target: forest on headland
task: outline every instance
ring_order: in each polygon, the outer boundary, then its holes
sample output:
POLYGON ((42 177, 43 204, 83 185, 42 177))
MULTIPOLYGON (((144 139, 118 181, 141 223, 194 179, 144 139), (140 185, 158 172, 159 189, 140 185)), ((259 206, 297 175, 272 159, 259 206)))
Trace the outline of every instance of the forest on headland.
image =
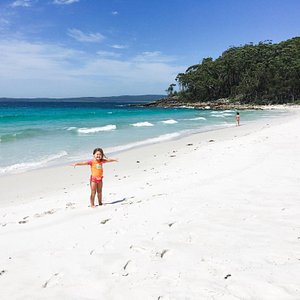
POLYGON ((183 73, 179 73, 176 78, 176 83, 172 83, 167 90, 169 100, 174 99, 180 102, 209 102, 226 101, 231 103, 263 105, 270 104, 300 103, 300 37, 294 37, 294 38, 275 44, 270 41, 259 42, 256 46, 252 43, 237 47, 233 46, 223 52, 221 56, 214 60, 210 57, 203 59, 201 63, 191 66, 183 73), (175 91, 176 84, 179 90, 175 91))

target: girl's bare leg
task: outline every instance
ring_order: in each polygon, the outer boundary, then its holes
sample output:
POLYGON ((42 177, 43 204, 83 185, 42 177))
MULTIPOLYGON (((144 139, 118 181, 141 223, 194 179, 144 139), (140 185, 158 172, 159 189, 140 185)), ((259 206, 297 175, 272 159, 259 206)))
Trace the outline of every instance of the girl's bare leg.
POLYGON ((95 206, 94 202, 96 193, 97 191, 97 183, 93 182, 90 182, 91 191, 90 200, 90 204, 93 209, 95 206))
POLYGON ((101 182, 97 184, 97 191, 98 201, 99 205, 102 205, 102 191, 103 183, 101 180, 101 182))

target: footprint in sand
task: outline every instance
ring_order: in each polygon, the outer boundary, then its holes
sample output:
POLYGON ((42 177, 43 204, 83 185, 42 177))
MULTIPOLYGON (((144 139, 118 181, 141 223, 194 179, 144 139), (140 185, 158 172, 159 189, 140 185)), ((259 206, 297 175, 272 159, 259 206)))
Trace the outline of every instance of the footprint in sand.
POLYGON ((147 250, 148 249, 139 246, 131 245, 129 248, 134 251, 139 252, 143 252, 147 250))
POLYGON ((20 224, 24 224, 28 222, 27 220, 23 220, 18 222, 20 224))
POLYGON ((47 288, 47 287, 51 282, 51 285, 53 285, 60 279, 56 277, 60 274, 58 273, 56 273, 52 275, 42 286, 43 288, 47 288), (56 279, 55 281, 53 280, 56 279))
POLYGON ((158 194, 153 194, 152 197, 157 197, 169 195, 165 193, 160 193, 158 194))
POLYGON ((122 276, 128 276, 129 274, 126 270, 128 266, 131 261, 132 260, 128 260, 124 266, 123 267, 122 274, 123 272, 122 276))
POLYGON ((160 296, 156 299, 159 300, 171 300, 170 296, 166 295, 168 296, 160 296))
POLYGON ((110 219, 106 219, 104 220, 103 220, 99 223, 103 224, 106 224, 110 219))
POLYGON ((51 210, 43 212, 43 215, 53 214, 57 211, 54 209, 51 210))
POLYGON ((168 226, 171 227, 177 222, 171 222, 173 223, 168 223, 168 226))
POLYGON ((35 214, 34 217, 38 218, 43 216, 48 215, 54 214, 57 210, 56 209, 52 209, 47 211, 46 211, 40 214, 35 214))
POLYGON ((157 256, 161 256, 159 257, 163 258, 165 254, 170 250, 167 249, 162 250, 161 252, 157 252, 156 255, 157 256))
POLYGON ((66 204, 66 210, 67 208, 74 209, 75 207, 74 208, 75 204, 75 203, 70 202, 66 204))

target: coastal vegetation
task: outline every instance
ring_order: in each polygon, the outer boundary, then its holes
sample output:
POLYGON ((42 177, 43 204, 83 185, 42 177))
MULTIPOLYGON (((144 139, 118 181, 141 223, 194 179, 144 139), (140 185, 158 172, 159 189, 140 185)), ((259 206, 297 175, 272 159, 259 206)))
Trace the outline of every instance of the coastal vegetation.
POLYGON ((167 90, 168 96, 168 100, 172 99, 181 102, 218 102, 223 101, 233 103, 263 105, 270 104, 299 103, 300 97, 300 37, 297 37, 275 44, 270 41, 259 42, 256 46, 252 43, 237 47, 233 46, 223 52, 221 56, 214 60, 210 57, 203 59, 201 63, 189 67, 185 72, 177 75, 176 80, 179 90, 178 92, 174 90, 175 83, 171 84, 167 90))

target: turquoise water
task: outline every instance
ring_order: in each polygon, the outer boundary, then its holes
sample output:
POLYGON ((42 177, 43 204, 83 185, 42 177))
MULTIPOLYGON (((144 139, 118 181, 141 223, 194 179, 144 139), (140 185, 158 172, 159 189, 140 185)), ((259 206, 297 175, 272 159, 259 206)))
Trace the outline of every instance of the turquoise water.
MULTIPOLYGON (((235 125, 235 112, 231 110, 221 111, 184 109, 140 108, 130 107, 126 104, 108 102, 102 103, 11 103, 0 103, 0 175, 15 173, 48 166, 68 163, 74 161, 90 158, 92 150, 97 147, 103 147, 106 154, 111 154, 138 146, 159 142, 202 131, 235 125)), ((241 119, 243 123, 250 122, 259 118, 275 117, 284 113, 279 111, 249 111, 241 111, 241 119)))

